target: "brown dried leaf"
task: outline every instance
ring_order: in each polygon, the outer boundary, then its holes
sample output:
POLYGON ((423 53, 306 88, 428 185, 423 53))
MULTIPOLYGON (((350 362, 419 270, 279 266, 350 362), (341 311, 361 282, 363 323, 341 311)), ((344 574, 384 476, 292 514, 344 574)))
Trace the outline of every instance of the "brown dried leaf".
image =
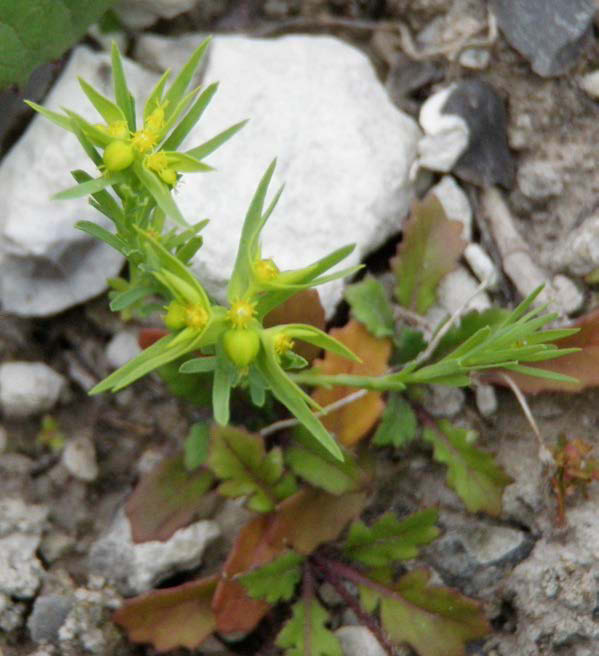
MULTIPOLYGON (((298 293, 270 312, 264 319, 263 326, 268 327, 282 324, 299 323, 309 324, 321 330, 325 330, 325 313, 320 301, 318 291, 314 289, 308 289, 298 293)), ((310 362, 319 355, 320 349, 313 345, 297 341, 293 350, 310 362)))
MULTIPOLYGON (((352 320, 341 329, 331 329, 330 334, 345 345, 363 361, 359 363, 353 362, 327 351, 324 359, 315 361, 314 366, 325 375, 342 374, 378 376, 385 373, 388 367, 388 361, 391 354, 392 346, 390 339, 374 338, 361 323, 352 320)), ((369 433, 380 417, 384 408, 384 403, 379 392, 369 392, 367 395, 323 417, 321 422, 346 446, 352 446, 369 433)), ((341 387, 334 387, 330 389, 319 388, 312 394, 315 401, 324 407, 356 391, 355 388, 341 387)))
POLYGON ((190 523, 192 519, 205 517, 212 508, 214 499, 205 494, 212 484, 214 479, 212 473, 202 467, 189 472, 184 463, 183 453, 167 458, 140 481, 126 504, 126 513, 130 521, 133 541, 139 543, 154 540, 166 541, 180 528, 190 523))
MULTIPOLYGON (((581 351, 535 365, 527 364, 527 366, 571 376, 578 379, 579 383, 571 383, 532 377, 510 371, 506 372, 523 392, 530 394, 535 394, 545 391, 579 392, 586 388, 599 386, 599 310, 594 310, 576 320, 570 327, 581 329, 578 333, 554 343, 561 348, 578 347, 581 351)), ((495 371, 481 377, 486 381, 498 384, 505 385, 505 381, 495 371)))
POLYGON ((268 563, 286 548, 282 545, 273 545, 267 538, 267 533, 274 515, 260 516, 248 523, 240 532, 223 568, 222 577, 215 592, 212 607, 216 620, 217 630, 223 634, 250 631, 254 628, 269 609, 269 605, 261 600, 251 599, 242 584, 232 578, 236 575, 268 563))
POLYGON ((365 506, 368 495, 365 491, 353 492, 337 496, 316 488, 306 488, 280 503, 269 529, 267 538, 270 543, 282 548, 288 546, 305 555, 312 553, 319 545, 336 539, 350 521, 358 517, 365 506))
POLYGON ((122 607, 114 613, 113 620, 125 629, 131 642, 151 643, 157 651, 164 652, 179 647, 193 649, 200 645, 216 628, 215 618, 211 608, 211 602, 218 578, 216 575, 171 588, 156 590, 126 601, 122 607))

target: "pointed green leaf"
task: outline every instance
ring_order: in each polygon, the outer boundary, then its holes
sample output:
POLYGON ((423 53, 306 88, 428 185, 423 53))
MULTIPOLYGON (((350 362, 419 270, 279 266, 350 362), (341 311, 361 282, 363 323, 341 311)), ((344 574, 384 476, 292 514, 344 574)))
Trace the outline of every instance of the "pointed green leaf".
POLYGON ((259 568, 253 570, 237 578, 252 598, 265 600, 268 604, 274 604, 283 601, 289 601, 293 596, 297 585, 301 579, 302 573, 302 567, 305 557, 291 550, 279 556, 269 563, 259 568))
POLYGON ((135 132, 135 114, 125 76, 121 56, 117 44, 113 41, 111 48, 111 58, 112 64, 113 86, 115 99, 118 106, 122 111, 126 118, 130 132, 135 132))
POLYGON ((207 37, 194 52, 181 70, 164 96, 164 100, 167 101, 166 110, 167 117, 170 117, 174 109, 184 96, 185 92, 189 85, 209 44, 211 39, 207 37))
POLYGON ((212 167, 186 154, 174 152, 165 152, 169 166, 178 172, 187 172, 191 173, 196 172, 206 172, 214 170, 212 167))
POLYGON ((53 200, 63 200, 79 198, 92 194, 114 185, 122 182, 126 180, 126 176, 122 173, 115 173, 108 176, 101 176, 97 178, 86 181, 68 189, 58 193, 53 196, 53 200))
POLYGON ((139 161, 133 162, 133 168, 138 178, 165 214, 176 223, 183 228, 188 228, 189 224, 184 218, 172 197, 170 188, 157 177, 154 173, 150 171, 139 161))
POLYGON ((120 107, 104 96, 100 93, 84 80, 78 76, 78 80, 81 87, 85 94, 98 112, 104 119, 109 124, 120 121, 126 121, 126 117, 120 107))
POLYGON ((435 460, 448 466, 447 480, 449 485, 460 497, 470 512, 484 511, 492 515, 500 515, 502 507, 502 497, 505 487, 513 481, 494 460, 492 455, 473 446, 476 436, 475 432, 455 427, 448 420, 442 420, 425 428, 422 437, 433 445, 435 460))
POLYGON ((171 73, 170 69, 165 71, 152 90, 145 103, 143 116, 144 122, 161 103, 165 85, 169 78, 171 73))
POLYGON ((217 359, 215 356, 205 356, 203 357, 190 359, 183 363, 179 369, 179 372, 185 374, 204 373, 214 371, 216 367, 217 359))
POLYGON ((284 327, 276 327, 269 330, 274 332, 282 332, 294 338, 313 344, 318 347, 332 352, 354 362, 361 362, 361 360, 346 346, 341 342, 328 334, 313 326, 306 324, 285 324, 284 327))
POLYGON ((153 344, 90 390, 89 395, 98 394, 108 390, 117 391, 125 387, 146 374, 176 359, 198 347, 201 338, 180 343, 176 346, 169 348, 174 338, 174 335, 167 335, 153 344))
MULTIPOLYGON (((235 124, 219 133, 199 146, 193 148, 185 153, 197 159, 203 159, 229 140, 235 134, 245 126, 248 120, 244 120, 235 124)), ((182 125, 187 119, 187 115, 181 123, 182 125)), ((170 143, 168 147, 174 149, 170 143)))
POLYGON ((118 293, 111 299, 110 306, 111 311, 118 312, 125 309, 149 295, 156 293, 155 289, 151 287, 143 286, 138 287, 136 286, 119 293, 118 293))
MULTIPOLYGON (((218 87, 218 83, 213 83, 204 90, 184 117, 179 123, 164 143, 161 148, 166 151, 176 151, 191 130, 199 120, 215 93, 218 87)), ((188 155, 195 157, 193 154, 188 152, 188 155)))
POLYGON ((325 626, 329 619, 328 613, 315 598, 310 598, 307 603, 302 599, 294 604, 292 608, 292 616, 277 637, 275 644, 285 650, 285 656, 344 656, 338 638, 325 626))
POLYGON ((230 415, 230 397, 234 379, 234 373, 221 346, 217 350, 217 357, 214 372, 212 392, 212 402, 214 418, 216 422, 222 426, 228 426, 230 415))
POLYGON ((128 255, 129 249, 125 242, 121 239, 95 223, 87 221, 78 221, 75 226, 78 229, 94 237, 103 241, 119 252, 126 256, 128 255))
POLYGON ((53 111, 49 110, 38 104, 28 100, 24 100, 25 103, 34 110, 58 126, 68 131, 73 131, 71 121, 68 116, 61 115, 53 111))
MULTIPOLYGON (((124 213, 113 197, 105 189, 91 193, 93 201, 89 200, 92 205, 118 226, 122 225, 124 221, 124 213)), ((82 170, 75 170, 70 173, 79 184, 89 181, 94 178, 82 170)))
POLYGON ((410 404, 401 395, 392 393, 390 394, 380 423, 372 440, 372 444, 379 446, 391 446, 399 448, 409 443, 417 436, 418 430, 418 422, 410 404))
POLYGON ((364 324, 370 333, 376 337, 395 336, 395 322, 391 305, 382 284, 376 279, 369 275, 361 281, 346 288, 345 297, 349 304, 353 315, 359 321, 364 324))
POLYGON ((438 511, 432 508, 414 514, 399 522, 392 513, 387 513, 369 528, 359 520, 350 525, 349 533, 343 548, 344 553, 347 557, 368 567, 380 568, 393 565, 396 561, 407 560, 417 558, 421 547, 429 544, 439 536, 440 531, 435 525, 438 520, 438 511))

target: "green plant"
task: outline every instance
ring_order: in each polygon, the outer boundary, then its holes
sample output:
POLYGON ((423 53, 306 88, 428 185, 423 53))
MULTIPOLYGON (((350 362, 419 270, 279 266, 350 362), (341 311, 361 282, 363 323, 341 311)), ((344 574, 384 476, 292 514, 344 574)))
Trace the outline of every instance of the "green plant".
MULTIPOLYGON (((132 316, 163 309, 164 331, 146 350, 94 387, 91 394, 119 390, 157 369, 175 392, 197 400, 208 383, 215 423, 195 425, 181 454, 166 460, 140 484, 126 506, 136 540, 165 539, 204 509, 206 496, 243 497, 256 515, 241 531, 222 573, 129 601, 114 617, 134 640, 152 642, 158 650, 197 646, 213 631, 226 634, 252 630, 273 603, 292 600, 301 579, 302 593, 276 642, 290 654, 340 654, 339 642, 326 626, 328 611, 317 599, 315 582, 326 579, 391 653, 393 644, 407 642, 425 656, 463 655, 466 641, 484 636, 489 629, 478 604, 447 588, 429 586, 429 573, 419 568, 395 577, 395 565, 414 558, 438 535, 436 510, 421 510, 401 521, 387 513, 368 526, 359 520, 374 481, 371 458, 361 442, 378 422, 374 446, 401 448, 419 435, 433 447, 433 456, 448 467, 448 482, 472 512, 500 513, 502 492, 511 479, 476 443, 476 434, 430 417, 418 401, 422 384, 469 386, 473 377, 498 369, 563 382, 572 378, 530 366, 577 350, 560 348, 553 343, 574 333, 572 329, 541 330, 556 317, 533 305, 539 289, 512 311, 498 309, 449 321, 430 338, 396 319, 388 296, 378 281, 368 277, 348 288, 347 296, 355 321, 330 334, 307 322, 272 323, 274 314, 292 313, 292 299, 302 294, 306 305, 317 303, 307 290, 357 271, 360 266, 329 273, 354 247, 346 245, 303 269, 285 271, 261 252, 260 235, 282 191, 265 203, 275 163, 263 175, 246 216, 228 286, 226 306, 212 301, 188 265, 201 246, 204 221, 189 227, 170 193, 184 173, 210 171, 203 159, 244 125, 240 122, 200 146, 181 152, 177 150, 201 115, 217 87, 185 93, 207 45, 205 41, 167 89, 168 71, 148 97, 139 130, 118 49, 112 48, 115 103, 81 81, 82 89, 105 122, 93 125, 68 109, 61 115, 30 103, 35 110, 74 134, 101 173, 96 177, 74 170, 77 185, 56 197, 64 199, 91 195, 91 205, 113 221, 114 233, 84 220, 78 227, 114 247, 128 259, 129 276, 111 281, 111 309, 132 316), (250 398, 258 413, 271 395, 296 417, 251 432, 229 425, 229 402, 235 389, 250 398), (292 428, 292 441, 284 448, 271 443, 269 436, 281 428, 292 428), (301 343, 327 350, 326 358, 311 365, 301 343), (347 580, 357 586, 357 598, 346 587, 347 580), (318 388, 311 397, 300 385, 318 388), (386 412, 382 395, 389 394, 386 412)), ((411 315, 424 313, 435 300, 438 280, 454 267, 463 249, 459 225, 447 220, 437 200, 431 197, 416 206, 392 267, 397 279, 395 298, 411 315)))

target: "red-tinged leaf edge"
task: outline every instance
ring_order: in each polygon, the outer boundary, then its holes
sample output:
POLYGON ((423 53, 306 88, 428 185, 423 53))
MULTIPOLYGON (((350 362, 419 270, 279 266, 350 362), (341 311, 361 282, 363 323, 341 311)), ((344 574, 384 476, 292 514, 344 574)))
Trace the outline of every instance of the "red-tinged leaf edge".
POLYGON ((158 652, 165 652, 180 647, 195 649, 210 636, 216 627, 215 617, 211 609, 211 600, 219 577, 215 575, 175 587, 152 591, 124 602, 123 606, 113 614, 113 621, 124 629, 132 642, 141 643, 151 643, 158 652))

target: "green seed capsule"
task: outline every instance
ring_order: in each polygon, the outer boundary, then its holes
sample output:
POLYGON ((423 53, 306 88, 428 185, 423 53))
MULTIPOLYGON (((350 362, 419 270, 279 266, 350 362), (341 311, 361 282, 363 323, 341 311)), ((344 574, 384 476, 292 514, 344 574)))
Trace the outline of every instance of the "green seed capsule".
POLYGON ((160 178, 167 184, 171 186, 175 185, 177 181, 177 176, 176 172, 172 169, 168 168, 163 168, 159 173, 160 178))
POLYGON ((165 325, 171 330, 174 331, 181 329, 187 325, 187 308, 177 301, 172 301, 167 308, 167 312, 164 318, 165 325))
POLYGON ((121 141, 112 141, 106 148, 103 155, 104 163, 108 171, 114 172, 123 170, 127 168, 132 164, 134 157, 134 152, 132 146, 128 143, 121 141))
POLYGON ((227 355, 234 364, 241 368, 245 368, 255 360, 260 349, 260 339, 258 334, 255 330, 241 329, 233 329, 226 330, 223 336, 223 347, 227 355))

